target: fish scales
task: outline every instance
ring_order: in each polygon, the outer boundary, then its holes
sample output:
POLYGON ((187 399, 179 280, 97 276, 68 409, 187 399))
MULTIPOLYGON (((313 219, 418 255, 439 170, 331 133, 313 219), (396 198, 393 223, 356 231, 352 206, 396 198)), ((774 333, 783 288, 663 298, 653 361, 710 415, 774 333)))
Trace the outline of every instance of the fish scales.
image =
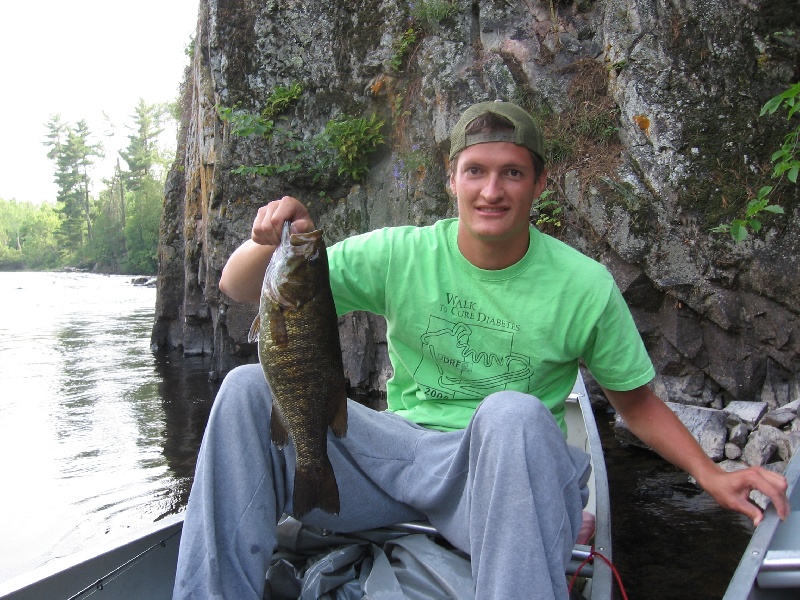
POLYGON ((257 323, 259 358, 273 396, 273 412, 271 422, 271 438, 280 448, 291 438, 296 450, 296 464, 293 499, 293 512, 298 518, 316 507, 333 514, 338 514, 340 508, 338 486, 327 453, 327 430, 330 425, 338 438, 347 434, 346 389, 335 307, 329 284, 327 255, 321 231, 290 235, 288 222, 284 227, 281 244, 276 250, 265 275, 257 323))

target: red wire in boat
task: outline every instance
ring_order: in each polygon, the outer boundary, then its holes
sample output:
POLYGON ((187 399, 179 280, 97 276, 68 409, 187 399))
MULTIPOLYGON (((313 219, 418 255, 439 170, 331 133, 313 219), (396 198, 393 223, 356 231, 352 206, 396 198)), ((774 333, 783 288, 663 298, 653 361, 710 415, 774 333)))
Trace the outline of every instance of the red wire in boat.
POLYGON ((592 548, 589 554, 578 567, 572 577, 569 583, 568 591, 571 592, 574 584, 582 568, 595 557, 599 558, 608 565, 612 572, 618 585, 623 600, 628 600, 626 592, 619 573, 614 564, 606 557, 592 548))

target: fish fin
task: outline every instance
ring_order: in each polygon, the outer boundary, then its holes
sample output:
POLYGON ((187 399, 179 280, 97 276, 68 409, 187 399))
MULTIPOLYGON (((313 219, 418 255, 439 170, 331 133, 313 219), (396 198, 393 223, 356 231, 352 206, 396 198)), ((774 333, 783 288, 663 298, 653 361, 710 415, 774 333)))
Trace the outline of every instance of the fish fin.
POLYGON ((339 491, 332 466, 326 456, 324 462, 318 466, 302 469, 298 468, 295 473, 293 499, 293 514, 296 518, 300 518, 316 507, 328 513, 338 516, 340 509, 339 491))
POLYGON ((280 307, 272 308, 269 312, 270 333, 273 343, 277 346, 286 346, 288 343, 288 335, 286 325, 286 320, 283 311, 280 307))
POLYGON ((272 442, 279 448, 285 447, 288 441, 288 434, 280 410, 275 402, 273 401, 270 423, 270 433, 272 442))
POLYGON ((257 314, 250 328, 248 335, 248 343, 255 343, 258 339, 261 319, 259 314, 257 314))
POLYGON ((333 402, 336 408, 336 411, 330 424, 332 430, 337 439, 346 436, 348 426, 347 411, 347 397, 345 388, 343 386, 340 392, 334 396, 333 402))

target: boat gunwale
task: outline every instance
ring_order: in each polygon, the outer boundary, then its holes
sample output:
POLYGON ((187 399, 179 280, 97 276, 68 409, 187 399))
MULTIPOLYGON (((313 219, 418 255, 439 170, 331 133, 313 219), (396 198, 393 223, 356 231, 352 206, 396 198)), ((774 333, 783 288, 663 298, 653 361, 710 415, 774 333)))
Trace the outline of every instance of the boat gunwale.
MULTIPOLYGON (((754 589, 759 572, 781 521, 774 506, 770 504, 765 511, 763 519, 756 529, 730 582, 723 600, 746 600, 753 597, 751 593, 754 589)), ((800 503, 800 452, 790 460, 784 473, 788 483, 787 496, 791 500, 800 503)))

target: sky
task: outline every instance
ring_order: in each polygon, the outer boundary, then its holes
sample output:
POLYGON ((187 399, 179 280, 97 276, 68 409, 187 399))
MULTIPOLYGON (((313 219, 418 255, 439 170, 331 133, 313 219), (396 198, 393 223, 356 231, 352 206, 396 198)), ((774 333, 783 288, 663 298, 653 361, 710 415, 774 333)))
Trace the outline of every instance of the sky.
POLYGON ((0 19, 0 199, 55 203, 54 164, 47 158, 46 125, 52 115, 61 115, 62 121, 72 124, 82 119, 86 120, 95 142, 101 142, 106 148, 107 158, 96 165, 92 176, 95 194, 103 189, 102 178, 112 175, 118 150, 127 147, 134 109, 141 97, 148 104, 175 101, 189 58, 184 53, 196 30, 198 0, 17 0, 4 3, 0 19))

